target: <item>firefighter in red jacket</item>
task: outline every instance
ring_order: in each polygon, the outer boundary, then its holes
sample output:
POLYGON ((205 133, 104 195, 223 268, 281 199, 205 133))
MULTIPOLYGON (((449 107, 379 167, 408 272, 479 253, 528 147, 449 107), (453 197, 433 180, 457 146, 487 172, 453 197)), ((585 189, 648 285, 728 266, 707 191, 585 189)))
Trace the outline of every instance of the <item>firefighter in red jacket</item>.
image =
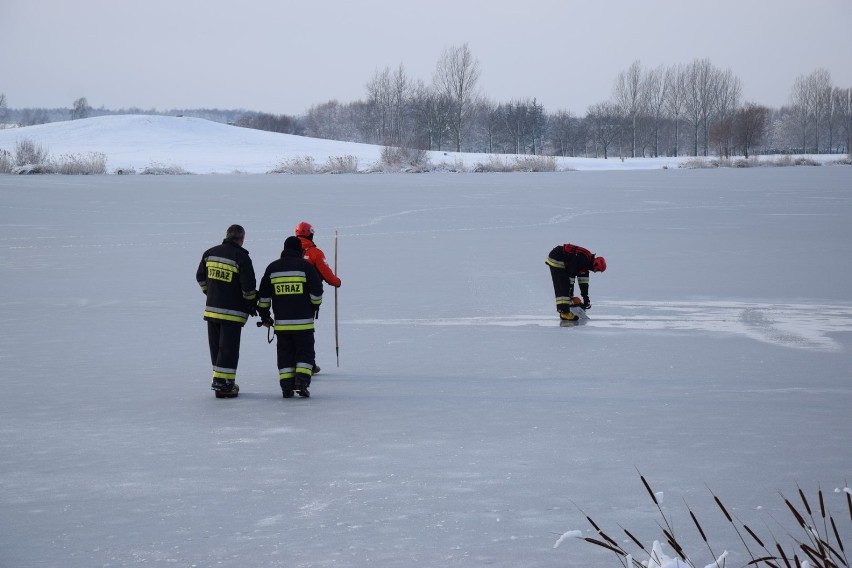
POLYGON ((580 319, 569 311, 573 303, 575 280, 579 285, 582 301, 581 307, 586 310, 592 308, 589 296, 589 272, 604 272, 607 266, 604 257, 593 254, 586 248, 571 244, 563 244, 555 247, 551 250, 545 262, 550 268, 556 301, 556 308, 562 320, 571 321, 580 319))
MULTIPOLYGON (((295 236, 299 238, 302 248, 304 259, 314 266, 323 281, 331 286, 337 288, 341 286, 341 281, 327 263, 324 252, 313 243, 314 233, 314 229, 308 222, 302 221, 297 224, 294 230, 295 236)), ((313 374, 320 373, 320 367, 315 365, 313 369, 313 374)))
POLYGON ((208 327, 208 339, 213 371, 212 389, 217 398, 230 398, 238 396, 239 388, 235 381, 240 347, 241 330, 250 316, 256 314, 256 278, 248 251, 242 247, 246 231, 239 225, 232 225, 227 229, 225 238, 221 244, 205 251, 197 269, 196 279, 206 297, 204 316, 208 327))
POLYGON ((263 325, 273 326, 277 340, 277 360, 279 372, 279 382, 284 398, 292 398, 295 390, 303 397, 308 397, 315 359, 314 324, 315 315, 321 305, 323 289, 321 279, 312 265, 302 258, 301 243, 296 236, 286 238, 281 257, 268 266, 260 282, 257 308, 263 325), (271 309, 274 319, 270 315, 271 309))
POLYGON ((308 223, 303 221, 296 225, 294 233, 300 240, 303 252, 303 257, 314 266, 319 273, 324 282, 336 288, 341 286, 341 280, 336 276, 326 260, 323 251, 316 246, 313 241, 314 235, 314 228, 308 223))

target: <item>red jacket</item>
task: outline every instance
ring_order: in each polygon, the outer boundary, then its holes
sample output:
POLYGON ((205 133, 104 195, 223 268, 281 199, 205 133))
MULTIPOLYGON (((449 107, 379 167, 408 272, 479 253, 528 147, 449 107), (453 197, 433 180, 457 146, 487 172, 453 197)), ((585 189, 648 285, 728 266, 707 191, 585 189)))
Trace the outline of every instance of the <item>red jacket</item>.
POLYGON ((303 254, 303 258, 312 264, 317 270, 324 281, 334 287, 340 287, 341 281, 335 274, 326 261, 324 253, 309 239, 303 237, 299 237, 302 245, 303 254))

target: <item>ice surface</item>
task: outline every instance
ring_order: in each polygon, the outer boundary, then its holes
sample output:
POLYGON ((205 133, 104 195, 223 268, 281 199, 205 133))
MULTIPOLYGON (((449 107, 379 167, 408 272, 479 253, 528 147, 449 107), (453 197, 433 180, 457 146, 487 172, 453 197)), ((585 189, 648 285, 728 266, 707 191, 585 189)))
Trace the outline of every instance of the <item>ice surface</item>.
MULTIPOLYGON (((700 566, 712 562, 683 507, 685 499, 731 566, 748 563, 740 544, 713 502, 708 487, 752 527, 772 527, 790 516, 778 495, 847 485, 852 469, 850 410, 852 168, 826 167, 748 170, 317 176, 0 176, 1 364, 5 381, 0 430, 0 566, 332 566, 336 567, 487 566, 518 567, 617 566, 616 557, 576 538, 553 544, 575 530, 593 536, 581 510, 615 533, 621 523, 649 545, 660 537, 656 510, 639 479, 639 471, 667 497, 664 508, 700 566), (317 325, 319 374, 309 399, 283 400, 278 391, 274 349, 252 322, 244 329, 237 400, 217 400, 211 393, 202 297, 193 276, 202 251, 220 241, 229 223, 241 223, 258 272, 277 256, 285 238, 300 219, 317 227, 317 243, 332 258, 334 230, 339 232, 340 367, 335 366, 333 294, 329 288, 317 325), (573 241, 607 257, 609 270, 592 276, 590 321, 574 328, 558 327, 545 257, 551 246, 573 241)), ((843 511, 845 492, 826 494, 828 506, 843 511)))

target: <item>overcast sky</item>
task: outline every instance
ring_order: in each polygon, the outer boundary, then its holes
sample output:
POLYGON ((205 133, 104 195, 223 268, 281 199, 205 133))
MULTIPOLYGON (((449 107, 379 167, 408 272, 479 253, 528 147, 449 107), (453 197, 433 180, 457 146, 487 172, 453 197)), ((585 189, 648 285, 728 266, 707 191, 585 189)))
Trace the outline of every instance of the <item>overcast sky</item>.
POLYGON ((343 103, 365 98, 365 85, 376 70, 403 65, 409 76, 428 83, 444 48, 467 44, 481 67, 480 91, 496 102, 535 97, 551 112, 564 109, 583 115, 590 105, 610 98, 615 77, 637 59, 645 69, 707 58, 718 68, 729 69, 742 80, 744 99, 775 107, 787 104, 794 79, 822 67, 830 71, 833 85, 852 88, 852 0, 427 0, 299 0, 0 0, 0 88, 10 107, 70 107, 75 99, 85 96, 92 107, 157 109, 194 108, 246 109, 294 116, 333 98, 343 103))

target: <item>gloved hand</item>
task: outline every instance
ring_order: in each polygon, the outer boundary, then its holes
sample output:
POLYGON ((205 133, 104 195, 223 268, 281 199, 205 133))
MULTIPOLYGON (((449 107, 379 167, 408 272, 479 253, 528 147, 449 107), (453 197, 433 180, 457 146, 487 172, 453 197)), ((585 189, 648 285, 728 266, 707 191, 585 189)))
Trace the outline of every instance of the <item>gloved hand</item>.
POLYGON ((592 307, 590 300, 588 296, 583 296, 583 302, 581 306, 584 310, 588 310, 592 307))
POLYGON ((264 326, 265 327, 272 327, 274 324, 274 320, 267 314, 262 314, 261 317, 260 315, 261 319, 260 325, 264 326))
POLYGON ((257 303, 253 301, 246 304, 246 311, 248 312, 249 316, 257 316, 258 312, 257 311, 257 303))

